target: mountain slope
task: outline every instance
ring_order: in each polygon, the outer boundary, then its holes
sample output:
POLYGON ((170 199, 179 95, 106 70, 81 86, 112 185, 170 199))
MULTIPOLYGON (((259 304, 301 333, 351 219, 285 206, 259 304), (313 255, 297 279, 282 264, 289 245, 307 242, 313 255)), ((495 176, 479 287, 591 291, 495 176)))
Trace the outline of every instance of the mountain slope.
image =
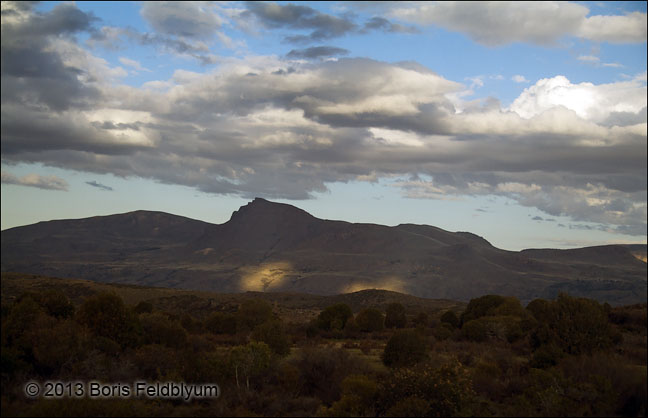
POLYGON ((569 250, 528 250, 513 252, 496 248, 483 238, 467 232, 450 232, 432 226, 405 224, 394 227, 317 219, 299 208, 258 198, 234 212, 228 223, 216 225, 164 213, 140 211, 124 214, 75 220, 45 222, 2 231, 2 270, 112 282, 228 292, 255 291, 285 291, 328 295, 375 288, 397 291, 421 297, 466 300, 489 293, 517 296, 524 301, 539 297, 552 297, 562 291, 619 304, 645 301, 646 294, 646 264, 634 256, 641 248, 616 245, 569 250))

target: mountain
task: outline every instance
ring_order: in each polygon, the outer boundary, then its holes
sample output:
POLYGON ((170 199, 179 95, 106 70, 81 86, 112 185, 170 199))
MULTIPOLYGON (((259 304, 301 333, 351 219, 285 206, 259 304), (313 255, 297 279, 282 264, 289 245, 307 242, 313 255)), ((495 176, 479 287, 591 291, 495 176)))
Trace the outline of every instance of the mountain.
POLYGON ((142 211, 76 220, 51 221, 2 231, 2 272, 8 271, 111 282, 235 293, 244 291, 291 292, 330 295, 375 288, 390 290, 427 298, 441 298, 464 301, 489 293, 515 296, 526 302, 537 297, 552 298, 563 291, 616 304, 644 302, 646 298, 646 263, 638 258, 646 254, 646 246, 611 245, 570 250, 538 249, 515 252, 498 249, 483 238, 467 232, 450 232, 432 226, 405 224, 394 227, 318 219, 298 208, 257 198, 233 213, 229 222, 217 225, 159 212, 142 211))

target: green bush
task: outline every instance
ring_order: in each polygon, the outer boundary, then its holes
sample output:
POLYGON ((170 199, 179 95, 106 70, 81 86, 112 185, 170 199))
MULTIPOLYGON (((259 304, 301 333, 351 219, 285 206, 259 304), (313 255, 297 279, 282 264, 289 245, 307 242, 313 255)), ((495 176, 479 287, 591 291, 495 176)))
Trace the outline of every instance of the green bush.
POLYGON ((407 322, 406 318, 405 309, 400 303, 390 303, 386 309, 386 314, 384 324, 385 328, 404 328, 407 322))
POLYGON ((439 367, 429 363, 420 364, 415 367, 395 369, 387 378, 383 379, 379 392, 380 396, 377 403, 379 414, 383 413, 389 416, 454 416, 459 414, 461 410, 470 404, 474 395, 468 371, 458 362, 454 361, 439 367))
POLYGON ((280 356, 289 355, 291 343, 283 325, 280 321, 274 320, 259 325, 254 329, 251 337, 253 340, 266 343, 272 351, 274 353, 280 356))
POLYGON ((237 325, 241 327, 242 330, 249 331, 253 330, 257 326, 273 319, 272 306, 262 299, 251 299, 243 302, 240 306, 236 314, 237 325))
POLYGON ((234 314, 223 312, 213 312, 205 321, 205 328, 210 332, 214 334, 228 334, 232 335, 235 334, 237 329, 236 318, 234 314))
POLYGON ((351 308, 347 305, 343 303, 339 303, 328 307, 323 311, 321 312, 317 318, 317 324, 318 328, 328 331, 333 330, 343 330, 348 320, 353 316, 351 308))
POLYGON ((370 332, 381 331, 384 327, 384 317, 382 313, 378 310, 374 308, 368 308, 363 310, 357 314, 355 320, 360 330, 364 332, 370 332))
POLYGON ((459 318, 457 316, 454 311, 448 310, 441 316, 440 321, 443 323, 449 324, 452 328, 457 328, 460 324, 459 318))
POLYGON ((123 346, 132 346, 136 344, 137 340, 137 319, 126 307, 120 297, 113 293, 100 293, 90 297, 79 307, 76 318, 79 323, 86 326, 94 335, 110 338, 114 340, 123 346))
POLYGON ((424 337, 414 330, 399 330, 394 333, 387 343, 384 350, 382 358, 384 364, 389 367, 400 367, 413 365, 427 358, 427 342, 424 337))
POLYGON ((160 312, 149 314, 142 314, 139 318, 143 334, 144 344, 160 344, 174 348, 181 348, 185 346, 187 339, 187 333, 178 320, 171 320, 164 314, 160 312))

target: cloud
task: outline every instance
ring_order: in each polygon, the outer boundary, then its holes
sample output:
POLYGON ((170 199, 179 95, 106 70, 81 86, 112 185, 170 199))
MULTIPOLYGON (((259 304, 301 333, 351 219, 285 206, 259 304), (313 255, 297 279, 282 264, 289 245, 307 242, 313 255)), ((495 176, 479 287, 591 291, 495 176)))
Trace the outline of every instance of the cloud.
POLYGON ((306 6, 291 4, 280 5, 275 3, 267 2, 247 2, 248 15, 254 16, 261 24, 269 28, 283 28, 312 31, 307 35, 297 35, 285 37, 287 41, 298 43, 320 41, 342 36, 346 34, 357 30, 358 26, 349 19, 334 16, 320 12, 310 7, 306 6))
POLYGON ((1 83, 3 106, 5 102, 20 103, 28 106, 37 102, 51 110, 62 111, 75 107, 85 107, 99 96, 99 90, 90 84, 81 82, 80 79, 97 76, 89 71, 80 69, 74 61, 61 55, 55 47, 65 45, 66 40, 75 33, 81 31, 90 31, 92 23, 96 20, 92 15, 87 14, 68 4, 59 4, 48 13, 36 13, 25 5, 17 9, 12 2, 3 3, 1 34, 1 83), (7 9, 16 13, 6 13, 7 9))
POLYGON ((294 49, 290 51, 287 55, 287 57, 292 58, 298 58, 313 59, 317 58, 344 55, 348 55, 349 51, 345 49, 331 46, 319 46, 315 47, 311 47, 303 49, 294 49))
POLYGON ((152 71, 142 66, 140 62, 124 57, 120 57, 119 60, 121 63, 138 71, 144 71, 149 72, 152 71))
POLYGON ((68 185, 66 181, 56 176, 41 176, 37 174, 29 174, 19 178, 12 174, 3 170, 1 173, 1 182, 7 184, 12 184, 50 190, 57 190, 68 191, 68 185))
POLYGON ((598 57, 590 55, 582 55, 577 58, 579 61, 583 61, 588 62, 598 63, 600 60, 598 57))
POLYGON ((580 118, 600 123, 607 119, 612 113, 627 112, 637 115, 646 105, 646 86, 642 86, 639 82, 620 82, 608 84, 595 85, 591 83, 572 84, 565 76, 557 76, 552 78, 541 79, 534 85, 525 89, 523 93, 512 103, 510 109, 523 117, 528 119, 552 108, 561 107, 574 111, 580 118))
POLYGON ((405 26, 400 24, 390 22, 389 20, 383 17, 375 16, 368 20, 365 24, 363 29, 364 31, 375 30, 380 30, 385 32, 394 33, 417 33, 420 31, 414 27, 409 26, 405 26))
POLYGON ((520 75, 515 75, 510 79, 513 81, 517 83, 528 83, 529 81, 524 76, 520 75))
MULTIPOLYGON (((495 99, 467 102, 460 98, 469 86, 446 78, 415 62, 390 63, 360 58, 303 61, 274 56, 221 57, 218 66, 205 73, 178 70, 168 79, 154 81, 141 88, 118 83, 118 70, 82 48, 64 27, 34 35, 29 29, 36 17, 50 18, 26 9, 2 24, 2 159, 8 163, 35 163, 92 173, 152 179, 158 182, 188 186, 208 193, 306 200, 335 182, 388 180, 408 198, 459 199, 465 196, 504 196, 551 217, 565 216, 575 223, 598 224, 623 234, 646 234, 646 96, 645 73, 610 84, 574 83, 560 74, 531 84, 506 109, 495 99), (5 56, 22 58, 17 61, 4 60, 5 56)), ((261 3, 269 25, 292 29, 298 24, 312 34, 318 11, 261 3)), ((190 52, 208 57, 209 49, 196 49, 201 40, 192 38, 190 52)), ((124 31, 116 37, 133 36, 145 41, 150 35, 124 31)), ((101 29, 107 43, 113 32, 101 29)), ((171 40, 178 36, 157 34, 171 40)))
POLYGON ((623 16, 593 16, 586 18, 576 32, 575 35, 598 42, 627 43, 637 43, 646 42, 647 32, 647 17, 646 13, 634 12, 623 16))
POLYGON ((99 190, 109 191, 113 191, 113 188, 102 184, 95 181, 87 181, 86 184, 101 189, 99 190))
POLYGON ((538 221, 542 221, 545 220, 541 217, 539 216, 535 216, 531 219, 534 220, 538 221))
POLYGON ((159 34, 190 38, 209 38, 215 35, 220 28, 223 22, 212 6, 211 8, 209 3, 193 1, 174 2, 172 1, 158 1, 154 2, 143 2, 140 14, 159 34))
POLYGON ((635 12, 622 16, 588 16, 590 10, 583 5, 567 2, 472 2, 468 4, 460 2, 423 2, 404 5, 400 4, 394 5, 391 11, 392 15, 404 20, 424 25, 435 25, 454 31, 464 33, 477 42, 489 46, 496 46, 519 42, 524 42, 542 45, 553 45, 565 36, 575 36, 599 42, 632 43, 646 42, 646 13, 635 12))

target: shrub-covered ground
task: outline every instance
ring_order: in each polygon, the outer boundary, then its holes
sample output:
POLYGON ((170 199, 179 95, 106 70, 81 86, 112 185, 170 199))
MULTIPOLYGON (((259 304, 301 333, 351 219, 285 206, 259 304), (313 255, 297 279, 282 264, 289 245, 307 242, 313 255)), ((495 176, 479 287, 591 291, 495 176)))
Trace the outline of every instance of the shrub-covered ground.
POLYGON ((29 291, 2 306, 2 416, 309 416, 646 416, 646 304, 613 308, 591 300, 561 295, 555 300, 534 300, 524 308, 517 299, 490 294, 471 301, 462 312, 450 310, 424 311, 406 308, 397 303, 354 311, 342 302, 322 309, 314 320, 286 322, 277 315, 277 307, 265 300, 251 298, 234 307, 217 305, 198 311, 160 309, 145 300, 131 306, 115 293, 103 292, 87 295, 74 305, 61 290, 29 291), (26 382, 91 382, 131 385, 142 380, 149 382, 217 383, 221 390, 220 397, 188 401, 141 397, 93 399, 87 397, 50 399, 25 396, 26 382))

